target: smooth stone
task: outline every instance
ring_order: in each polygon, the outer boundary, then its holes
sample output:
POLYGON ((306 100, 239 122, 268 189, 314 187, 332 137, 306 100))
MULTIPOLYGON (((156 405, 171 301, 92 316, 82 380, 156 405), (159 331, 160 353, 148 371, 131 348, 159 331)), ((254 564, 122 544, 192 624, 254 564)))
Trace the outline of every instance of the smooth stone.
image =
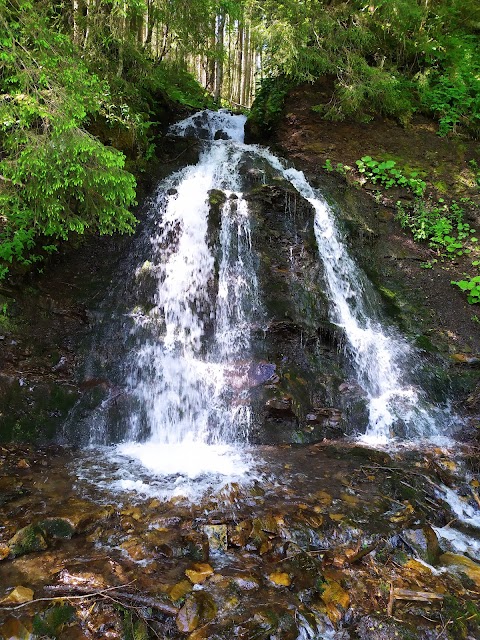
POLYGON ((186 570, 185 573, 186 575, 193 584, 201 584, 206 581, 208 577, 214 573, 213 568, 209 564, 205 563, 196 563, 192 565, 192 568, 186 570))
POLYGON ((21 604, 33 600, 34 592, 32 589, 22 586, 16 586, 4 599, 0 600, 0 604, 21 604))

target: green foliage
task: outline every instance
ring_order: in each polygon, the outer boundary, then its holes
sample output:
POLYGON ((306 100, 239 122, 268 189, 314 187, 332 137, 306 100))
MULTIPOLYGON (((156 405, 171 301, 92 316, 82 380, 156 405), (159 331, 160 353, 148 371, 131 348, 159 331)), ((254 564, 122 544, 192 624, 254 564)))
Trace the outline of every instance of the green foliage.
POLYGON ((440 131, 442 135, 462 125, 475 135, 480 133, 479 42, 480 6, 476 0, 439 0, 435 3, 406 0, 352 0, 348 2, 308 2, 264 0, 256 26, 257 38, 262 44, 262 55, 268 76, 284 76, 295 83, 312 82, 323 76, 331 76, 334 87, 332 98, 315 107, 328 119, 339 120, 350 116, 366 121, 377 113, 395 117, 405 124, 416 111, 423 110, 436 115, 440 121, 440 131))
POLYGON ((41 615, 36 614, 33 621, 33 631, 35 635, 39 637, 58 638, 64 625, 72 621, 75 615, 75 609, 70 605, 61 605, 57 606, 53 606, 41 615))
POLYGON ((449 627, 449 635, 456 640, 465 640, 469 637, 476 637, 480 629, 480 610, 476 604, 472 601, 463 602, 454 596, 450 595, 445 595, 442 609, 445 619, 450 622, 449 627))
POLYGON ((426 183, 418 177, 418 172, 410 172, 406 177, 396 166, 396 161, 390 160, 380 162, 373 159, 369 156, 365 156, 356 161, 358 171, 375 184, 379 182, 387 189, 396 186, 407 188, 413 192, 416 196, 422 196, 426 188, 426 183))
MULTIPOLYGON (((464 219, 464 210, 454 201, 448 206, 441 200, 436 204, 417 199, 412 209, 408 210, 398 201, 397 206, 397 219, 403 228, 408 228, 412 233, 415 241, 425 241, 443 258, 450 258, 470 254, 478 241, 474 230, 464 219)), ((467 294, 468 304, 475 304, 480 303, 480 276, 467 276, 465 279, 450 282, 467 294)), ((431 260, 420 266, 431 269, 437 260, 431 260)), ((474 260, 471 265, 477 268, 480 264, 480 260, 474 260)))
POLYGON ((129 208, 135 201, 135 177, 124 170, 124 156, 113 148, 105 146, 84 129, 87 119, 98 111, 108 91, 106 84, 93 75, 77 55, 68 37, 51 30, 44 16, 32 13, 28 0, 20 0, 16 6, 0 1, 5 11, 3 21, 7 35, 0 45, 1 72, 0 79, 0 142, 3 152, 0 161, 1 188, 0 193, 0 208, 2 212, 0 250, 0 277, 5 277, 12 263, 29 265, 55 250, 59 240, 68 240, 72 233, 83 234, 88 230, 104 234, 132 232, 136 221, 129 208), (11 56, 7 45, 15 51, 11 56))
POLYGON ((459 256, 470 253, 474 244, 479 240, 473 235, 475 231, 464 220, 464 211, 454 200, 448 207, 441 199, 437 205, 417 198, 412 209, 407 210, 401 203, 397 203, 397 219, 403 228, 408 228, 412 233, 415 241, 426 241, 432 249, 436 251, 439 256, 450 257, 459 256))
POLYGON ((290 80, 282 76, 267 78, 263 80, 258 89, 255 100, 249 115, 249 121, 255 126, 266 133, 270 132, 280 117, 288 91, 292 88, 293 84, 290 80))
POLYGON ((450 283, 459 287, 463 291, 467 293, 467 300, 469 304, 475 304, 480 302, 480 276, 475 276, 465 280, 453 281, 450 283))
POLYGON ((439 135, 444 136, 451 132, 455 132, 458 125, 462 124, 475 136, 480 135, 480 60, 478 54, 480 39, 472 35, 465 35, 461 37, 457 36, 449 37, 439 51, 439 64, 424 75, 420 84, 420 93, 424 105, 439 117, 439 135))

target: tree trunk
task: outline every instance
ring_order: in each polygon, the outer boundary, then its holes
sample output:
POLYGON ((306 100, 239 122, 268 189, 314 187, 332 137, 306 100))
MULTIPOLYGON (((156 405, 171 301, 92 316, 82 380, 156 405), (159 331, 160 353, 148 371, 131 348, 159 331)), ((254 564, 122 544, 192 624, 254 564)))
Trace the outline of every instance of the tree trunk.
POLYGON ((214 99, 216 104, 219 104, 221 99, 224 71, 224 43, 225 13, 222 9, 217 18, 216 54, 214 88, 214 99))

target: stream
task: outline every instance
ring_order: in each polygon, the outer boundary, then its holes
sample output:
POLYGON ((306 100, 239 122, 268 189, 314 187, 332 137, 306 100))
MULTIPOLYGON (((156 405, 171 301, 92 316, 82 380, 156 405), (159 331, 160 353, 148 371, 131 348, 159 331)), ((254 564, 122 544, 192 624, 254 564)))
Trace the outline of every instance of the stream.
POLYGON ((206 110, 170 127, 170 136, 201 139, 198 160, 164 178, 148 201, 142 227, 115 283, 96 306, 97 329, 82 370, 85 379, 109 381, 94 408, 78 402, 63 427, 63 445, 40 448, 8 444, 0 451, 3 518, 0 536, 0 638, 58 637, 63 638, 219 638, 319 640, 480 637, 480 536, 480 469, 476 452, 454 440, 462 424, 424 356, 385 315, 380 297, 353 257, 338 212, 303 174, 262 146, 244 144, 244 116, 206 110), (36 603, 35 599, 59 594, 63 600, 36 603))

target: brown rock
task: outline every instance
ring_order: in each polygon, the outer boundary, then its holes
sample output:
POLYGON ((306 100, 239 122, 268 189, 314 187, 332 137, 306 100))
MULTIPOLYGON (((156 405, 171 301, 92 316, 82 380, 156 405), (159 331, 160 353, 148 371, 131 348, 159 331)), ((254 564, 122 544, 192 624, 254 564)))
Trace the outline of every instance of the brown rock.
POLYGON ((34 593, 31 589, 21 586, 16 586, 4 599, 0 600, 0 604, 4 605, 7 604, 21 604, 33 600, 34 593))
POLYGON ((228 532, 228 536, 230 543, 236 546, 241 547, 245 546, 250 535, 252 531, 252 521, 242 521, 237 525, 230 531, 228 532))
POLYGON ((32 624, 31 620, 19 619, 10 616, 0 627, 0 637, 9 639, 10 640, 30 640, 34 637, 32 633, 32 624))
POLYGON ((289 574, 284 572, 274 572, 268 575, 268 579, 273 583, 278 586, 284 586, 289 587, 292 582, 291 578, 289 574))
POLYGON ((462 555, 461 555, 448 552, 440 556, 439 560, 441 565, 449 567, 455 572, 466 574, 480 589, 480 564, 477 563, 462 555))
POLYGON ((266 403, 266 408, 272 415, 281 416, 295 416, 292 407, 292 402, 291 397, 285 396, 281 398, 275 398, 269 399, 266 403))
POLYGON ((201 584, 206 581, 208 577, 212 575, 214 572, 212 568, 209 564, 205 563, 194 563, 191 569, 186 569, 185 573, 189 579, 193 584, 201 584))

